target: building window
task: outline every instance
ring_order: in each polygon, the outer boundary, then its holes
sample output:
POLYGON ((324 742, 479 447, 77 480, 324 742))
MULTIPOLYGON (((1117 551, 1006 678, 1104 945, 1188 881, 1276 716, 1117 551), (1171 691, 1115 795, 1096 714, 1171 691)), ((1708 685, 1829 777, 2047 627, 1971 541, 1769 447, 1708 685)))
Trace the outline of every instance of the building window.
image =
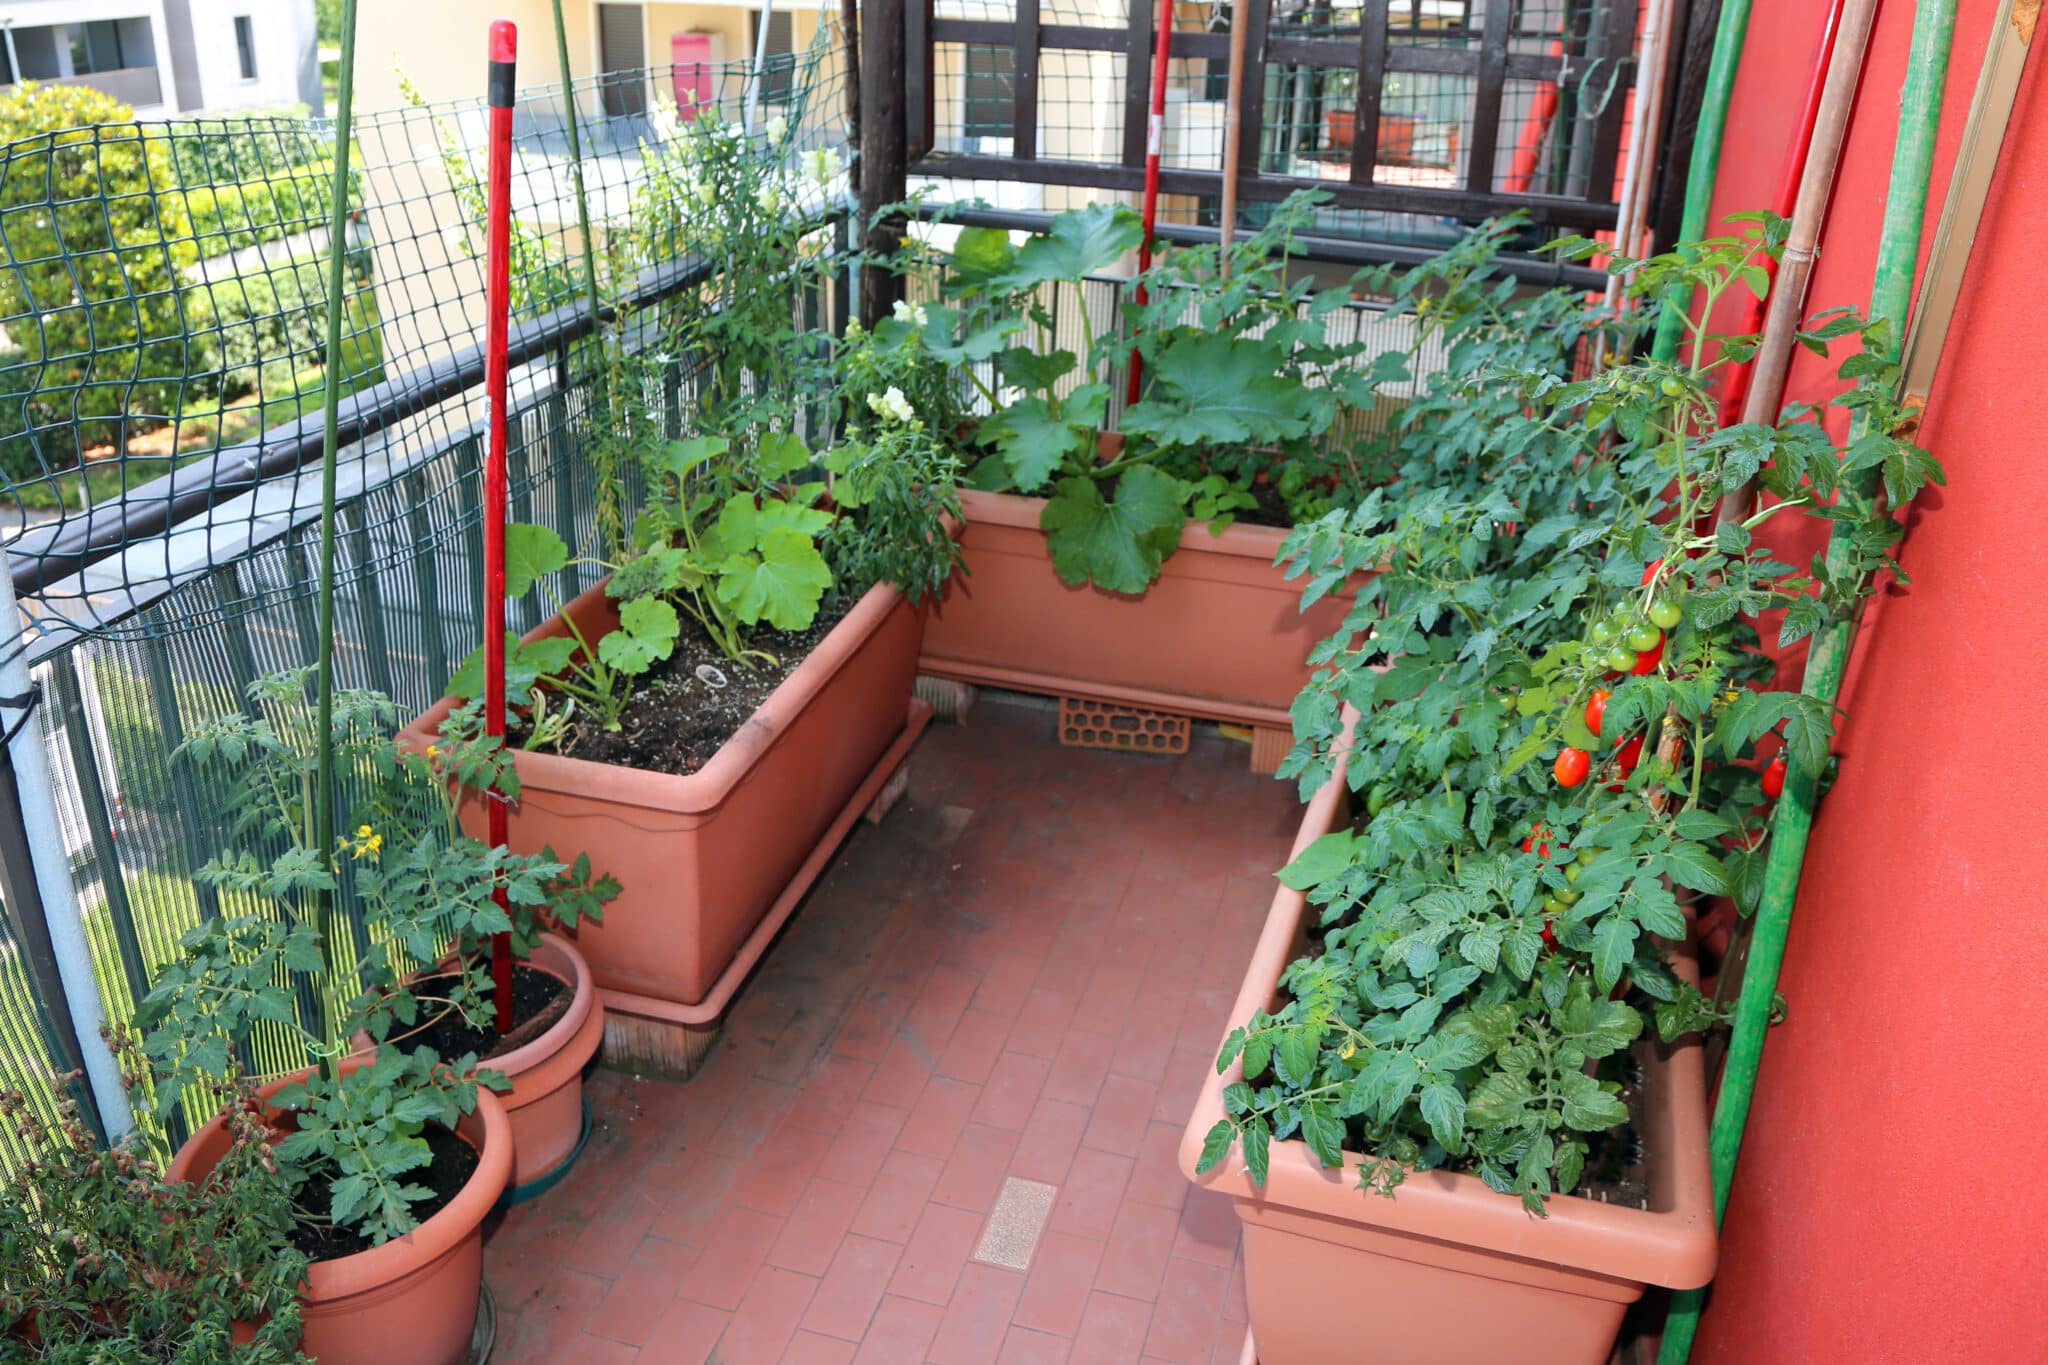
POLYGON ((257 80, 257 66, 253 32, 253 22, 251 16, 234 17, 234 25, 240 77, 244 82, 257 80))
POLYGON ((124 59, 119 25, 116 21, 102 20, 70 25, 69 43, 73 72, 80 75, 119 70, 131 63, 124 59))

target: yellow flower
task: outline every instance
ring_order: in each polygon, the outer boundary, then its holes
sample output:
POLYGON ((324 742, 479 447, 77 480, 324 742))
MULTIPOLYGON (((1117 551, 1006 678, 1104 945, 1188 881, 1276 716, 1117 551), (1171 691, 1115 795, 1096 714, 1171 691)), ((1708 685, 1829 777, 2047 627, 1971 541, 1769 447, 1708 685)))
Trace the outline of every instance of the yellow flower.
POLYGON ((381 852, 382 840, 381 835, 372 834, 365 842, 365 848, 372 856, 381 852))
POLYGON ((360 841, 369 839, 373 834, 373 829, 369 824, 363 824, 357 829, 355 838, 360 841))
POLYGON ((1340 1054, 1342 1059, 1349 1060, 1355 1053, 1356 1049, 1355 1044, 1348 1042, 1343 1047, 1340 1054))
POLYGON ((426 747, 426 756, 431 759, 439 756, 439 745, 431 744, 426 747))

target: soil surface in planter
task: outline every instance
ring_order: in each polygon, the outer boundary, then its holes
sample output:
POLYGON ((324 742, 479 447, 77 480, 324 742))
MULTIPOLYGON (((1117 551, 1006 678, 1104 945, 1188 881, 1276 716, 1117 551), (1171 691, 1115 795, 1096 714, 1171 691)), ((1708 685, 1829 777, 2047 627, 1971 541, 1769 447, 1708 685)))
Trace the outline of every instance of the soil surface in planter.
MULTIPOLYGON (((825 605, 809 628, 796 632, 760 632, 754 642, 775 658, 772 663, 757 659, 739 664, 725 657, 694 620, 686 616, 673 654, 641 678, 621 716, 620 730, 607 731, 580 708, 557 752, 578 759, 686 776, 700 770, 845 615, 854 598, 825 605), (726 685, 717 687, 698 676, 699 667, 713 668, 726 685)), ((522 743, 528 730, 524 722, 512 727, 511 741, 522 743)))
MULTIPOLYGON (((480 1153, 467 1142, 447 1129, 428 1128, 424 1135, 432 1156, 430 1164, 405 1174, 406 1182, 423 1185, 432 1192, 431 1197, 411 1205, 412 1216, 421 1224, 450 1203, 468 1182, 480 1164, 480 1153)), ((371 1249, 372 1243, 351 1229, 301 1222, 294 1225, 290 1240, 296 1248, 314 1260, 332 1260, 371 1249)), ((314 1178, 299 1190, 296 1202, 305 1209, 325 1210, 331 1205, 330 1182, 314 1178)))
POLYGON ((451 1009, 418 1031, 391 1041, 407 1054, 428 1046, 444 1061, 475 1053, 483 1063, 535 1040, 567 1012, 573 996, 569 985, 553 974, 524 963, 513 964, 511 1027, 501 1035, 494 1024, 473 1024, 451 1009))

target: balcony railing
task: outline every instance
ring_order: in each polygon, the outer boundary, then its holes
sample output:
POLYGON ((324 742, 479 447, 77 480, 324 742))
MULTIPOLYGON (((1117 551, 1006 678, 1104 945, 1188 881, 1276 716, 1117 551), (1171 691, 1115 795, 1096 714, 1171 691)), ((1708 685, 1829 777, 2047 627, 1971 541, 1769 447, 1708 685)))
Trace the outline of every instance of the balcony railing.
MULTIPOLYGON (((37 78, 38 84, 87 87, 98 90, 129 105, 139 107, 154 106, 162 103, 162 86, 157 65, 147 65, 112 69, 63 77, 37 78)), ((10 84, 0 85, 0 90, 12 89, 10 84)))

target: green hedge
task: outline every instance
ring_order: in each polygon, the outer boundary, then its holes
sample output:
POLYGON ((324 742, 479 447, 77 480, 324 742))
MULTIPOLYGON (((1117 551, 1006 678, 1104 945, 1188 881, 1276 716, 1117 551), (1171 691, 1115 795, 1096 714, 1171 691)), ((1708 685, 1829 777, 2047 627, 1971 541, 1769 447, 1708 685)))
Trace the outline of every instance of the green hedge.
POLYGON ((87 87, 44 86, 25 80, 0 96, 0 141, 12 143, 0 188, 0 248, 11 267, 0 280, 0 318, 36 393, 27 402, 26 424, 37 429, 46 459, 56 468, 75 462, 81 448, 116 437, 122 416, 175 414, 183 403, 186 376, 213 368, 185 333, 182 271, 196 260, 190 224, 162 134, 135 124, 130 107, 87 87))
POLYGON ((284 238, 322 226, 327 222, 332 170, 330 162, 271 179, 258 179, 215 186, 197 186, 184 191, 198 255, 206 258, 284 238))

